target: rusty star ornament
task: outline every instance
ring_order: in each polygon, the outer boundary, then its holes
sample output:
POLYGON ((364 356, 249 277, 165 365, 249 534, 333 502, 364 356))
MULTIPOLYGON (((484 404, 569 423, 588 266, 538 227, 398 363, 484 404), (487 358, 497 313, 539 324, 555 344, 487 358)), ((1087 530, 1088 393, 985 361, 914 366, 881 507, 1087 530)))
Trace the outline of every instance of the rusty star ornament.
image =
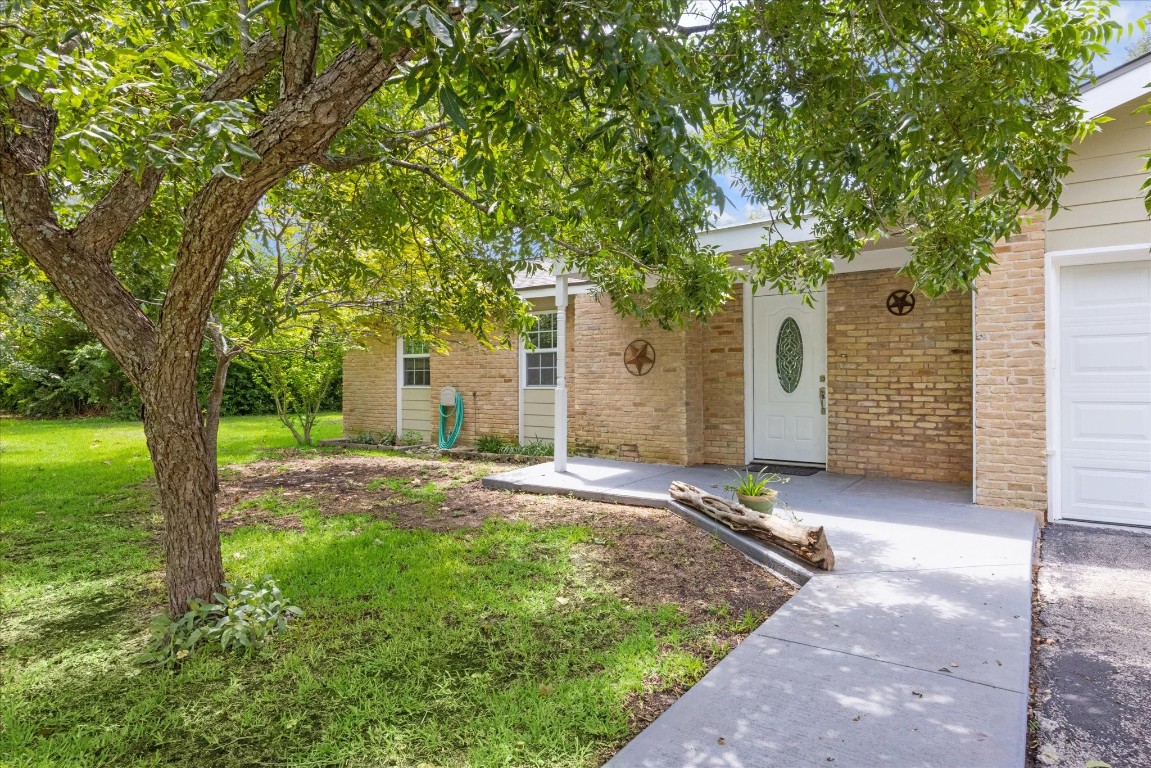
POLYGON ((642 376, 649 372, 654 366, 655 360, 655 352, 650 343, 645 340, 637 340, 629 344, 624 353, 624 361, 626 369, 635 376, 642 376))

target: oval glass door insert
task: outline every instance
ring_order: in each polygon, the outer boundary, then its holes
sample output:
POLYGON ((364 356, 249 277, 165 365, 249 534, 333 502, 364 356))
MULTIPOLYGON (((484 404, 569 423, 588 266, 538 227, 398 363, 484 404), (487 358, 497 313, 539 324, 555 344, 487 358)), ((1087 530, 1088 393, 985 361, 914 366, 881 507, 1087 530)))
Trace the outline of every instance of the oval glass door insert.
POLYGON ((781 386, 785 392, 790 393, 795 391, 800 381, 803 365, 803 343, 800 329, 794 318, 788 317, 782 323, 779 330, 776 346, 776 365, 777 373, 781 386))

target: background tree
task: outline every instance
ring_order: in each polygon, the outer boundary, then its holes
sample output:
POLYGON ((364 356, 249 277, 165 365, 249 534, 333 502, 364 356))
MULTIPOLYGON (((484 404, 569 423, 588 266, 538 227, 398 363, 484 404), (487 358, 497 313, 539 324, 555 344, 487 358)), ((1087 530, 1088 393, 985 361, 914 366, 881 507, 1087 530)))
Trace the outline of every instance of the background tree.
POLYGON ((1148 29, 1148 23, 1151 19, 1151 5, 1144 7, 1144 14, 1133 24, 1128 33, 1134 35, 1135 39, 1127 45, 1125 53, 1125 61, 1131 61, 1151 52, 1151 29, 1148 29))
POLYGON ((253 354, 258 378, 275 402, 277 416, 301 446, 312 446, 311 431, 331 388, 340 376, 344 349, 354 342, 354 338, 337 327, 318 323, 314 326, 281 330, 270 337, 253 354))
POLYGON ((1096 2, 947 3, 924 0, 721 3, 698 29, 682 25, 689 4, 667 0, 483 2, 281 2, 237 7, 224 0, 185 3, 168 0, 8 0, 0 27, 0 197, 9 234, 117 359, 139 394, 164 517, 169 607, 180 614, 191 597, 210 595, 222 580, 212 453, 195 384, 199 356, 229 257, 261 199, 281 192, 313 222, 331 217, 330 237, 367 242, 394 268, 402 255, 417 255, 404 285, 402 269, 363 270, 379 276, 394 322, 432 328, 441 320, 478 333, 516 313, 510 275, 534 259, 559 258, 600 285, 618 309, 669 324, 712 311, 728 293, 733 277, 724 257, 700 247, 695 236, 720 198, 712 146, 741 171, 755 194, 791 222, 812 216, 818 239, 811 250, 773 243, 754 257, 762 280, 811 285, 826 273, 829 253, 851 255, 883 228, 907 231, 914 253, 910 270, 931 290, 970 283, 986 264, 992 240, 1014 230, 1019 203, 1039 208, 1053 202, 1068 146, 1081 129, 1074 99, 1092 57, 1113 32, 1096 2), (130 290, 135 268, 154 277, 159 304, 148 304, 130 290), (143 265, 120 254, 133 242, 150 255, 143 265), (356 204, 342 211, 329 204, 342 198, 356 204))

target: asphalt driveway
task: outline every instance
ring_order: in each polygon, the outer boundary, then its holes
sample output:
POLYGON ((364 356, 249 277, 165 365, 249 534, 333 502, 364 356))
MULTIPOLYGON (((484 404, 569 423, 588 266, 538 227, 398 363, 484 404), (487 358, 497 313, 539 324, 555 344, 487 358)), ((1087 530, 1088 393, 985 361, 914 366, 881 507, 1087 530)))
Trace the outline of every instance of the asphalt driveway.
POLYGON ((1115 768, 1151 767, 1151 532, 1052 523, 1044 528, 1039 583, 1038 653, 1033 684, 1037 687, 1038 765, 1082 768, 1090 761, 1101 761, 1115 768))

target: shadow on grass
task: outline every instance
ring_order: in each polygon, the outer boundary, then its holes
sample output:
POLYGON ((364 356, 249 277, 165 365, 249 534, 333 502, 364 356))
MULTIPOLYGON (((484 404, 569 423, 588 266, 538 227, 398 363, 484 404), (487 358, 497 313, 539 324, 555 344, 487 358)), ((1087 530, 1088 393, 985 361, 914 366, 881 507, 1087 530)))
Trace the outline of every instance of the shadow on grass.
POLYGON ((275 764, 591 765, 600 762, 628 733, 625 694, 647 687, 692 682, 702 673, 702 662, 683 648, 688 638, 681 615, 673 607, 657 610, 635 608, 581 580, 571 561, 572 547, 587 538, 587 530, 570 526, 542 529, 504 523, 448 534, 396 529, 385 522, 349 517, 324 519, 306 516, 306 533, 242 527, 224 541, 231 578, 241 582, 269 572, 308 615, 265 651, 249 658, 204 655, 174 674, 133 668, 123 651, 113 664, 76 665, 69 675, 54 675, 32 690, 16 690, 5 696, 0 751, 16 757, 14 765, 43 761, 140 765, 275 764))

